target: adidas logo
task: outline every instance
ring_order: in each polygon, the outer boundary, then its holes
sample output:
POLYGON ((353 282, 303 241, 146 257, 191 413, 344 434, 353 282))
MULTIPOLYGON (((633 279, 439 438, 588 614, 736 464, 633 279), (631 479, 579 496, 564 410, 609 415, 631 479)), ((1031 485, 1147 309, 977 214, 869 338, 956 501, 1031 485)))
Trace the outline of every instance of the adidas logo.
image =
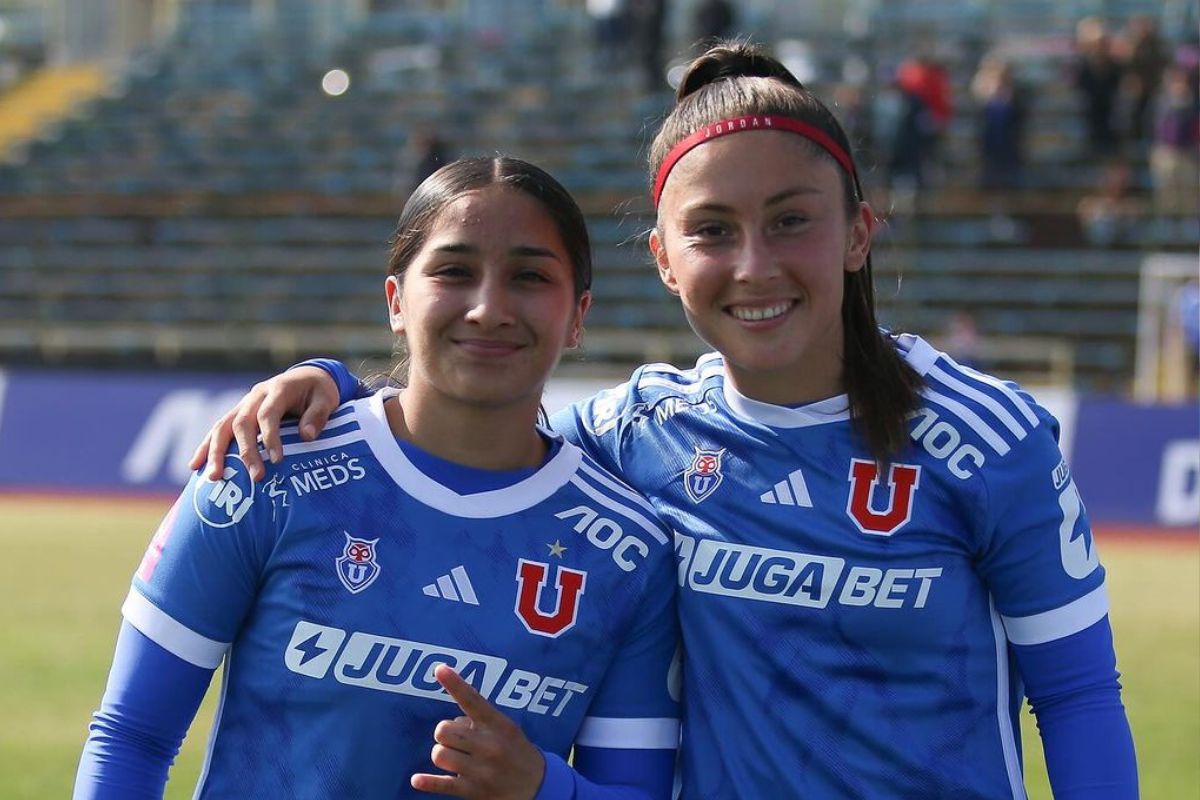
POLYGON ((460 565, 453 568, 450 573, 439 577, 435 582, 423 587, 423 593, 427 596, 466 603, 472 605, 480 605, 471 582, 464 567, 460 565))
POLYGON ((760 495, 760 502, 767 504, 776 504, 789 506, 814 507, 804 478, 801 470, 797 469, 790 473, 787 478, 776 483, 773 488, 760 495))

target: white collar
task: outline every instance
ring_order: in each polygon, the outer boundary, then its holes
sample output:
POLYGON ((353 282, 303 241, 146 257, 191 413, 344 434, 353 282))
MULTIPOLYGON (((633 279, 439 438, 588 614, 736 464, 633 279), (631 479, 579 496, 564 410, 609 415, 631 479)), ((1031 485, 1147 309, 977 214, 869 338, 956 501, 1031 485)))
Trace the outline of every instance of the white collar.
POLYGON ((747 397, 738 392, 726 371, 722 386, 725 399, 731 410, 739 417, 774 428, 798 428, 844 421, 850 419, 848 395, 841 394, 795 408, 762 402, 747 397))
POLYGON ((375 457, 401 489, 419 502, 449 515, 467 518, 498 518, 528 509, 549 498, 574 476, 582 459, 582 451, 565 440, 556 454, 533 474, 518 483, 499 489, 463 495, 434 480, 418 469, 407 457, 396 441, 388 422, 384 405, 386 400, 398 394, 397 389, 379 391, 368 398, 354 402, 356 418, 375 457))

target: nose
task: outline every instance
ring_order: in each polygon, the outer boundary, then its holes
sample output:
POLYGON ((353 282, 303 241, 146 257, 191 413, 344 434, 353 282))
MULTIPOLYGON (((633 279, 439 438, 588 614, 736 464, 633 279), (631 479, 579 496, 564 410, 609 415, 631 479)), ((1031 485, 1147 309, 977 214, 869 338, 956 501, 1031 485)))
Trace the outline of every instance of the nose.
POLYGON ((511 293, 506 281, 500 276, 487 275, 476 287, 471 297, 465 320, 489 328, 494 328, 513 323, 514 317, 511 293))
POLYGON ((778 278, 781 272, 774 253, 765 237, 760 234, 751 234, 745 238, 735 257, 734 277, 737 282, 750 284, 764 282, 778 278))

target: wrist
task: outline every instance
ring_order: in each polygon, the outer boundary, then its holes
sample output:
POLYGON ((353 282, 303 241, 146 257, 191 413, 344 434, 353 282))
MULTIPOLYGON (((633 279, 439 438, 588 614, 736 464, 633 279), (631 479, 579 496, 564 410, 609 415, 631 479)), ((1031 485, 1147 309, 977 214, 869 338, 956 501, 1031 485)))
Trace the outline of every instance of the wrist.
POLYGON ((571 800, 574 796, 574 772, 564 759, 555 754, 538 749, 544 760, 544 770, 541 784, 533 800, 571 800))
POLYGON ((319 358, 312 358, 298 363, 288 368, 288 371, 304 367, 314 368, 318 369, 331 380, 338 395, 338 405, 353 399, 358 395, 360 384, 356 376, 349 372, 345 365, 335 359, 319 358))

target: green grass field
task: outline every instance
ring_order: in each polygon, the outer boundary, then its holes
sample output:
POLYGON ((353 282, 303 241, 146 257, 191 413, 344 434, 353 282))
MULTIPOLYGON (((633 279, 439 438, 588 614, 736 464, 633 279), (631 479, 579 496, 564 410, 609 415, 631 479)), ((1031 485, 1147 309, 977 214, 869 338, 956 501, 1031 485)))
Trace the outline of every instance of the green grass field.
MULTIPOLYGON (((101 694, 119 621, 119 608, 132 572, 167 503, 146 501, 124 503, 66 498, 34 499, 0 498, 0 585, 5 591, 0 617, 0 799, 15 800, 68 797, 89 717, 101 694)), ((1200 547, 1191 543, 1134 543, 1124 539, 1101 539, 1101 553, 1107 568, 1126 703, 1137 742, 1143 797, 1149 800, 1191 800, 1200 796, 1200 547)), ((190 798, 199 769, 212 713, 212 692, 183 749, 166 794, 167 798, 190 798)), ((1024 726, 1029 795, 1033 799, 1050 798, 1033 723, 1028 718, 1024 726)))

